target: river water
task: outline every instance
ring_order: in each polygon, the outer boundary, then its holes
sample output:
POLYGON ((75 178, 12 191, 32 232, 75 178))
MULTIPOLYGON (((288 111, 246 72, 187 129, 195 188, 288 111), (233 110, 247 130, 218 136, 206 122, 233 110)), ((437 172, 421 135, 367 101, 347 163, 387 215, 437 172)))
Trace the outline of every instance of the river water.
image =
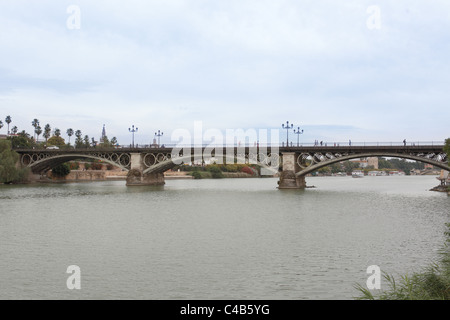
POLYGON ((277 179, 167 180, 164 187, 126 187, 124 181, 16 186, 0 186, 0 299, 315 299, 352 299, 360 294, 354 287, 355 283, 366 284, 368 266, 376 265, 389 274, 400 275, 421 270, 438 257, 438 250, 443 246, 445 223, 450 221, 450 198, 446 194, 427 191, 439 183, 433 176, 405 176, 401 177, 366 177, 358 180, 348 177, 307 177, 307 184, 318 187, 304 190, 276 190, 277 179), (69 265, 80 266, 81 290, 69 290, 65 282, 70 275, 66 272, 69 265))

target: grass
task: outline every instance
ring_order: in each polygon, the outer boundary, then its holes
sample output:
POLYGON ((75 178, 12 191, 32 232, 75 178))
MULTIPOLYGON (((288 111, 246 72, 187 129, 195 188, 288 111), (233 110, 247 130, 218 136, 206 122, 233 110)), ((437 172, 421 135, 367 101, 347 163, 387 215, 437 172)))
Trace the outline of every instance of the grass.
POLYGON ((433 263, 421 272, 415 273, 410 276, 406 275, 401 276, 398 281, 392 276, 383 272, 383 277, 389 288, 376 294, 359 284, 355 284, 355 288, 362 294, 356 300, 450 300, 450 294, 450 223, 446 224, 447 229, 445 233, 446 239, 444 246, 439 252, 440 258, 438 261, 433 263))

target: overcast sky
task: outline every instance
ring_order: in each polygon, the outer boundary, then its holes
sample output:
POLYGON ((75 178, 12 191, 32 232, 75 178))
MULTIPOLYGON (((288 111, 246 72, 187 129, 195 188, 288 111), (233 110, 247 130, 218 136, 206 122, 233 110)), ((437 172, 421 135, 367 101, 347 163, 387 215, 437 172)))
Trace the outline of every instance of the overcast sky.
MULTIPOLYGON (((203 127, 220 129, 279 128, 287 121, 304 130, 302 141, 400 141, 404 140, 439 141, 450 136, 450 0, 374 0, 200 0, 118 1, 106 0, 66 1, 61 0, 43 1, 1 0, 0 5, 0 120, 10 114, 13 125, 32 133, 31 120, 38 118, 42 127, 48 123, 64 132, 69 127, 99 139, 104 123, 109 137, 116 136, 121 144, 131 143, 130 125, 137 125, 136 143, 149 143, 158 129, 164 132, 162 142, 169 143, 172 131, 181 128, 193 131, 194 121, 202 121, 203 127)), ((6 134, 6 125, 0 132, 6 134)))

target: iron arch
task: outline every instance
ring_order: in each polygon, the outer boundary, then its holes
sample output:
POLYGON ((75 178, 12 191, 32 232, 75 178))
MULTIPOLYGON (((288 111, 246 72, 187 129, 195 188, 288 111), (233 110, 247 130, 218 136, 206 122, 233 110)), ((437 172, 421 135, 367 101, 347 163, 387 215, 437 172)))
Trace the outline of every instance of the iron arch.
POLYGON ((336 163, 359 158, 374 157, 386 157, 401 158, 406 159, 413 160, 425 163, 438 167, 444 170, 450 171, 450 167, 443 162, 435 161, 431 159, 414 155, 397 153, 378 152, 373 152, 369 153, 363 153, 357 154, 345 155, 324 161, 319 162, 307 167, 300 171, 295 174, 298 176, 302 176, 313 172, 319 169, 330 165, 336 163))
POLYGON ((103 162, 107 163, 120 168, 126 171, 129 171, 130 159, 124 160, 121 161, 122 157, 126 158, 125 154, 121 154, 114 162, 113 160, 96 155, 84 154, 53 155, 46 157, 41 158, 28 164, 24 164, 23 159, 30 155, 24 154, 21 158, 22 165, 28 167, 35 173, 44 173, 57 166, 66 162, 75 160, 80 159, 90 159, 99 160, 103 162))

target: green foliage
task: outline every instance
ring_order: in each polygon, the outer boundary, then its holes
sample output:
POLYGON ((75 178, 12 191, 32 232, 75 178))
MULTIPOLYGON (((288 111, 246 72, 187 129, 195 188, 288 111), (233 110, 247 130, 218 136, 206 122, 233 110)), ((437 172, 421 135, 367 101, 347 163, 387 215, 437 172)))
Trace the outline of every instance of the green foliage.
POLYGON ((7 140, 2 140, 0 143, 0 183, 13 183, 25 181, 29 173, 29 169, 24 169, 18 168, 17 164, 19 160, 20 155, 11 149, 11 142, 7 140))
POLYGON ((347 173, 347 174, 351 174, 355 168, 356 169, 359 168, 359 163, 348 161, 346 161, 342 163, 343 171, 347 173))
POLYGON ((202 174, 198 171, 194 171, 193 170, 192 175, 194 178, 195 179, 202 179, 202 174))
POLYGON ((16 149, 19 148, 29 148, 31 147, 33 143, 31 139, 26 137, 27 136, 20 135, 18 136, 9 136, 8 139, 11 143, 12 148, 16 149))
POLYGON ((63 177, 67 176, 70 172, 70 168, 68 164, 67 163, 63 163, 63 164, 57 166, 52 169, 52 175, 56 177, 63 177))
POLYGON ((211 174, 212 178, 217 179, 223 178, 224 176, 222 172, 218 166, 216 165, 210 165, 209 167, 208 165, 208 170, 211 174))
POLYGON ((449 138, 445 140, 444 152, 446 152, 448 156, 449 160, 449 164, 450 162, 450 138, 449 138))
POLYGON ((50 145, 61 147, 65 146, 65 141, 62 137, 58 136, 53 136, 47 140, 47 144, 50 145))

